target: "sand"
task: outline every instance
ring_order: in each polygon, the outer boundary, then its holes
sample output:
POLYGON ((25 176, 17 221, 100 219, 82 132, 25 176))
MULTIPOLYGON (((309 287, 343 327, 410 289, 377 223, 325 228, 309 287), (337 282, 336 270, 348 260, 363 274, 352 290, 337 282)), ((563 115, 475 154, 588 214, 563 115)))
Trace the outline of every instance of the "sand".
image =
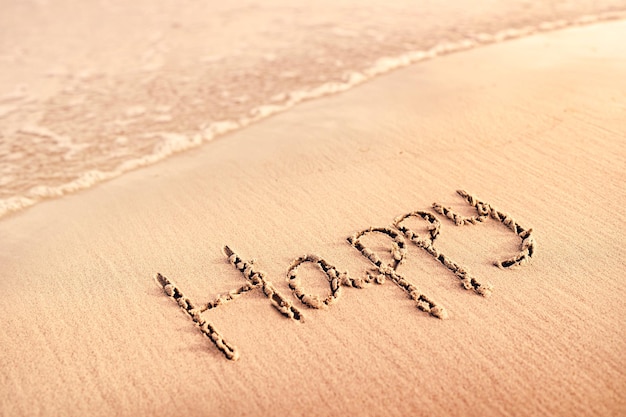
POLYGON ((614 22, 538 35, 442 57, 393 72, 339 95, 312 101, 209 144, 79 193, 43 203, 0 221, 0 272, 2 276, 0 414, 8 416, 147 415, 262 415, 617 416, 626 413, 625 245, 626 115, 626 22, 614 22), (517 258, 521 266, 498 268, 494 262, 517 258), (403 237, 399 226, 416 234, 403 237), (466 200, 456 190, 468 191, 466 200))

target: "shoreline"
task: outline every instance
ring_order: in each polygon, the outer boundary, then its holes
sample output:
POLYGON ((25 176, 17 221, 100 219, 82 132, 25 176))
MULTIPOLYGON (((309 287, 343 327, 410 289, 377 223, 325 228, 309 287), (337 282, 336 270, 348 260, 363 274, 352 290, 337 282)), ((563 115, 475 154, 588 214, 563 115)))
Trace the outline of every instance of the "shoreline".
MULTIPOLYGON (((138 169, 144 168, 165 160, 174 155, 197 148, 224 136, 260 122, 275 115, 292 109, 302 103, 342 93, 385 74, 417 63, 453 53, 463 52, 474 48, 560 30, 566 30, 582 26, 599 24, 626 19, 626 11, 612 11, 594 15, 585 15, 571 21, 561 20, 542 22, 534 26, 504 29, 494 34, 480 33, 474 38, 467 38, 457 42, 442 42, 427 50, 412 51, 396 57, 381 57, 370 67, 363 71, 354 70, 344 74, 345 81, 325 83, 310 89, 293 91, 287 94, 287 101, 281 105, 265 104, 254 108, 245 116, 236 120, 225 120, 214 122, 204 129, 193 132, 151 132, 154 137, 161 137, 162 143, 155 147, 153 153, 125 161, 111 171, 91 170, 84 172, 80 177, 59 186, 52 187, 44 185, 33 186, 34 190, 26 195, 19 195, 0 200, 0 221, 10 215, 52 198, 61 198, 66 195, 88 189, 138 169)), ((69 140, 43 128, 26 127, 25 129, 34 129, 35 135, 62 141, 69 140)))

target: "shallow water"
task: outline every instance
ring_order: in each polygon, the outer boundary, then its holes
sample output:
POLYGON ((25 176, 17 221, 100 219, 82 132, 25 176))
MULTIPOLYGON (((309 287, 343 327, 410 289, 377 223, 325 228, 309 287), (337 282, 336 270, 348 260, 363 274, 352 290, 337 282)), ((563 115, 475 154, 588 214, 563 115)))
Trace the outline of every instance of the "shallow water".
POLYGON ((426 1, 395 1, 369 0, 366 7, 359 1, 320 1, 310 5, 278 0, 260 3, 233 1, 227 6, 212 2, 168 0, 157 5, 146 0, 129 3, 120 0, 91 2, 14 0, 3 4, 0 16, 0 217, 46 199, 82 189, 197 146, 306 100, 342 91, 396 68, 451 52, 547 30, 623 17, 626 1, 480 1, 449 4, 426 1))

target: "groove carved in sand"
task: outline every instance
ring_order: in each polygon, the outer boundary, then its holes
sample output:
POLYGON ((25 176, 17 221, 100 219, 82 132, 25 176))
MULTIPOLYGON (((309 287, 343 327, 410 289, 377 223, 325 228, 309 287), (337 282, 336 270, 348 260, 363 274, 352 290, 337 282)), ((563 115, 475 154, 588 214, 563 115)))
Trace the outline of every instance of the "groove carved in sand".
POLYGON ((227 359, 236 360, 239 358, 239 353, 236 347, 225 340, 212 324, 207 321, 202 315, 202 309, 196 307, 194 303, 182 293, 178 287, 167 278, 158 272, 156 278, 166 295, 173 299, 179 306, 193 321, 199 328, 202 333, 209 338, 219 351, 221 351, 227 359))
POLYGON ((299 299, 304 305, 316 309, 325 308, 337 301, 341 293, 341 286, 345 286, 357 288, 363 288, 367 285, 368 281, 359 278, 355 279, 349 276, 348 272, 339 272, 335 267, 316 255, 305 255, 295 260, 292 264, 288 271, 289 286, 295 297, 299 299), (316 264, 327 277, 330 287, 330 294, 324 299, 316 295, 310 295, 305 293, 302 287, 301 281, 298 277, 298 267, 307 262, 316 264))
POLYGON ((230 263, 249 281, 242 286, 225 294, 219 295, 213 300, 201 307, 197 306, 189 298, 185 297, 181 290, 171 281, 160 273, 157 274, 156 278, 166 295, 172 298, 187 315, 198 325, 201 332, 210 339, 213 343, 224 355, 227 359, 236 360, 240 357, 236 347, 225 340, 212 324, 203 317, 202 313, 231 301, 254 289, 261 289, 263 293, 271 302, 272 306, 278 310, 283 316, 296 320, 302 320, 302 314, 286 298, 282 296, 266 278, 265 273, 254 268, 251 262, 245 262, 226 245, 224 249, 230 263))
POLYGON ((230 263, 243 274, 244 278, 248 279, 253 286, 257 287, 261 287, 264 295, 269 298, 274 308, 280 312, 285 317, 300 321, 303 317, 299 310, 292 305, 287 299, 277 292, 273 285, 266 278, 264 271, 257 271, 254 267, 252 263, 243 261, 231 248, 225 245, 224 251, 228 257, 230 263))
POLYGON ((409 297, 417 302, 417 308, 435 317, 442 319, 447 318, 448 314, 444 307, 439 305, 423 293, 413 284, 408 281, 396 272, 397 267, 402 263, 406 255, 406 246, 403 236, 391 228, 384 227, 380 228, 370 228, 362 231, 348 238, 348 242, 373 264, 378 268, 374 270, 377 275, 369 274, 370 279, 379 284, 385 283, 385 278, 389 278, 393 282, 408 293, 409 297), (392 239, 391 251, 393 258, 392 264, 384 264, 378 255, 362 243, 359 239, 370 233, 380 233, 387 236, 392 239))
POLYGON ((502 223, 521 239, 520 251, 516 256, 503 260, 494 262, 494 265, 504 269, 520 266, 529 262, 535 253, 536 245, 531 228, 526 229, 519 225, 512 216, 498 210, 489 204, 480 200, 466 191, 462 190, 457 190, 457 194, 464 198, 469 205, 475 208, 477 212, 477 216, 467 217, 455 213, 450 207, 445 207, 438 203, 433 203, 433 209, 437 212, 443 215, 452 221, 458 226, 463 225, 474 225, 478 223, 483 222, 490 217, 502 223))
MULTIPOLYGON (((392 227, 371 227, 361 231, 348 238, 348 242, 375 266, 362 278, 353 278, 346 272, 342 272, 319 256, 310 254, 297 258, 287 270, 287 280, 294 296, 307 307, 317 309, 329 307, 339 299, 343 287, 363 288, 373 283, 381 285, 388 279, 404 290, 417 304, 417 308, 436 318, 445 319, 448 315, 446 309, 431 299, 396 271, 407 256, 406 238, 442 264, 458 278, 465 289, 486 297, 492 293, 491 285, 481 283, 464 268, 436 248, 434 243, 440 232, 441 223, 433 214, 423 211, 415 211, 395 218, 392 227), (325 297, 306 293, 298 276, 298 268, 304 263, 313 263, 324 273, 329 283, 330 293, 325 297), (390 252, 393 259, 388 265, 372 250, 364 245, 361 238, 373 233, 381 234, 391 239, 390 252), (403 223, 410 218, 424 219, 428 224, 427 233, 421 236, 403 223)), ((212 324, 203 317, 203 313, 232 301, 253 290, 260 289, 280 314, 295 321, 303 321, 303 314, 269 282, 265 273, 256 269, 252 261, 246 262, 229 247, 225 245, 224 252, 231 264, 242 274, 247 282, 240 287, 221 295, 199 307, 185 296, 173 282, 159 273, 156 278, 163 291, 184 311, 225 357, 231 360, 236 360, 240 357, 237 348, 225 340, 212 324)), ((520 252, 516 256, 494 263, 501 268, 510 268, 528 263, 536 251, 531 229, 524 229, 511 216, 496 209, 465 191, 460 190, 456 192, 476 209, 477 215, 467 217, 456 213, 450 208, 434 202, 433 209, 458 225, 473 225, 486 221, 490 217, 501 222, 522 240, 520 252)))
POLYGON ((492 287, 490 284, 482 284, 474 277, 464 267, 460 266, 449 257, 433 246, 433 243, 439 233, 441 224, 435 216, 429 213, 422 211, 416 211, 399 217, 394 220, 394 226, 404 234, 404 236, 416 245, 424 250, 458 277, 465 289, 471 290, 480 295, 487 297, 491 295, 492 287), (428 231, 428 237, 422 237, 401 223, 411 217, 421 218, 429 222, 428 231))

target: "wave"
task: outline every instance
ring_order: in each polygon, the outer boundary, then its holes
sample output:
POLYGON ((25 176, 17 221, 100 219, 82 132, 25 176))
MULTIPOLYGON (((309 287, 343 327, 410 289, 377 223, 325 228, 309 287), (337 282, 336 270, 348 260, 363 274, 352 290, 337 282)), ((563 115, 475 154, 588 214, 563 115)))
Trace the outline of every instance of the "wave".
MULTIPOLYGON (((105 171, 93 169, 85 172, 76 179, 57 186, 38 185, 32 188, 25 194, 0 199, 0 218, 27 208, 47 199, 59 197, 92 187, 97 184, 120 176, 130 171, 157 163, 171 156, 200 146, 228 133, 241 129, 279 113, 286 111, 303 102, 347 91, 376 77, 397 69, 440 56, 471 49, 481 46, 560 29, 626 18, 626 10, 608 12, 592 15, 587 15, 570 20, 564 19, 543 22, 518 28, 510 28, 491 33, 481 33, 455 42, 441 42, 429 49, 412 51, 396 56, 379 58, 369 67, 360 71, 350 71, 345 73, 342 81, 326 82, 312 88, 296 90, 286 94, 286 99, 280 104, 264 104, 253 108, 246 116, 233 120, 225 120, 214 122, 194 133, 181 133, 163 132, 151 134, 158 137, 160 141, 149 154, 122 162, 114 169, 105 171)), ((58 141, 68 140, 51 132, 43 131, 39 128, 34 128, 28 133, 53 137, 58 141)))

